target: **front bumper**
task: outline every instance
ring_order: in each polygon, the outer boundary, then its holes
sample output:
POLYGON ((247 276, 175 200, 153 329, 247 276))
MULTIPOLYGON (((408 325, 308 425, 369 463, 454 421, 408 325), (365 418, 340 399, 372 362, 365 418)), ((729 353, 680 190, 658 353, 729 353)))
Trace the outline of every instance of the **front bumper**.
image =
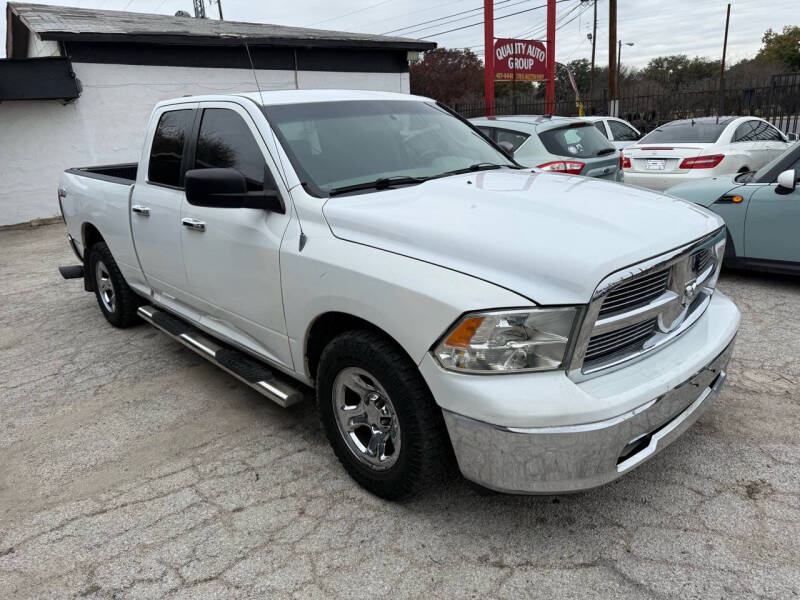
POLYGON ((465 477, 485 487, 509 493, 546 494, 575 491, 595 487, 612 481, 649 459, 684 433, 702 414, 718 395, 726 377, 725 370, 733 350, 732 340, 724 351, 692 377, 666 393, 627 413, 606 420, 577 425, 525 428, 497 426, 444 410, 444 417, 460 468, 465 477))

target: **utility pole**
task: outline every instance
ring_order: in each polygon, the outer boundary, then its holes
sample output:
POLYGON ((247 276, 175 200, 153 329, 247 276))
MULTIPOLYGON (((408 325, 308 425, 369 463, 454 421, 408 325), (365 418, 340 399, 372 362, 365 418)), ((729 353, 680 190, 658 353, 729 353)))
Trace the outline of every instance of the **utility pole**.
POLYGON ((555 40, 556 0, 547 0, 547 67, 546 102, 546 112, 551 115, 554 113, 555 91, 555 53, 556 49, 555 40))
POLYGON ((484 59, 485 79, 484 88, 486 116, 494 116, 494 52, 493 48, 494 44, 493 23, 493 0, 484 0, 484 30, 485 38, 484 59))
POLYGON ((609 0, 609 36, 608 65, 608 78, 609 116, 618 117, 618 100, 616 94, 617 87, 616 76, 617 26, 617 0, 609 0))
POLYGON ((589 102, 593 102, 595 74, 595 56, 597 32, 597 0, 594 0, 594 16, 593 21, 592 44, 591 67, 589 102))
POLYGON ((725 82, 724 78, 725 68, 726 54, 728 35, 729 23, 731 4, 728 2, 725 28, 723 50, 721 64, 719 92, 720 95, 719 102, 718 118, 723 115, 724 110, 725 90, 725 82))

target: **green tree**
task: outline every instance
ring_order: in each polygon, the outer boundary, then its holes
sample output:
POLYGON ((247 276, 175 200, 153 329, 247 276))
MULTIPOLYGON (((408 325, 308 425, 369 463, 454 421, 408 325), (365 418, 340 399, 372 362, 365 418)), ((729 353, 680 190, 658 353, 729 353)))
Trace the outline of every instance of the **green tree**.
POLYGON ((664 87, 676 89, 686 85, 718 75, 720 66, 719 61, 698 57, 690 59, 684 54, 663 56, 651 59, 646 67, 641 71, 640 78, 658 83, 664 87))
POLYGON ((473 100, 483 95, 484 70, 482 61, 470 49, 455 49, 437 48, 424 54, 422 60, 411 64, 409 71, 411 93, 430 97, 447 104, 466 99, 473 100))
POLYGON ((762 47, 758 54, 759 57, 777 60, 790 69, 795 70, 800 70, 800 26, 790 26, 786 25, 783 29, 781 33, 775 32, 771 28, 767 30, 762 38, 762 47))

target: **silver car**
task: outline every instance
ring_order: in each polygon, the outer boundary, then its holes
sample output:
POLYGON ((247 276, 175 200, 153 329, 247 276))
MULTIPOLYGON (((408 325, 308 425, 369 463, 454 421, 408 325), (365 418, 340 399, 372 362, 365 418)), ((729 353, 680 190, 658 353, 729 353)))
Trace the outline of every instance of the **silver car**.
POLYGON ((591 123, 574 118, 552 116, 516 116, 490 117, 471 119, 471 123, 496 143, 513 154, 515 160, 524 165, 550 171, 622 181, 622 173, 619 163, 619 152, 610 143, 591 123))

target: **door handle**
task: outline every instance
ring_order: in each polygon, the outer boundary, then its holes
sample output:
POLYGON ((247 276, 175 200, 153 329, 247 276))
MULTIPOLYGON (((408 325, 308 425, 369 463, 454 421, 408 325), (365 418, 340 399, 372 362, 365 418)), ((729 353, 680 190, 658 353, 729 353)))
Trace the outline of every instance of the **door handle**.
POLYGON ((192 218, 183 218, 182 221, 182 225, 193 230, 203 232, 206 230, 206 223, 200 220, 192 218))
POLYGON ((143 216, 150 216, 150 208, 142 205, 136 204, 131 207, 132 212, 139 214, 143 216))

